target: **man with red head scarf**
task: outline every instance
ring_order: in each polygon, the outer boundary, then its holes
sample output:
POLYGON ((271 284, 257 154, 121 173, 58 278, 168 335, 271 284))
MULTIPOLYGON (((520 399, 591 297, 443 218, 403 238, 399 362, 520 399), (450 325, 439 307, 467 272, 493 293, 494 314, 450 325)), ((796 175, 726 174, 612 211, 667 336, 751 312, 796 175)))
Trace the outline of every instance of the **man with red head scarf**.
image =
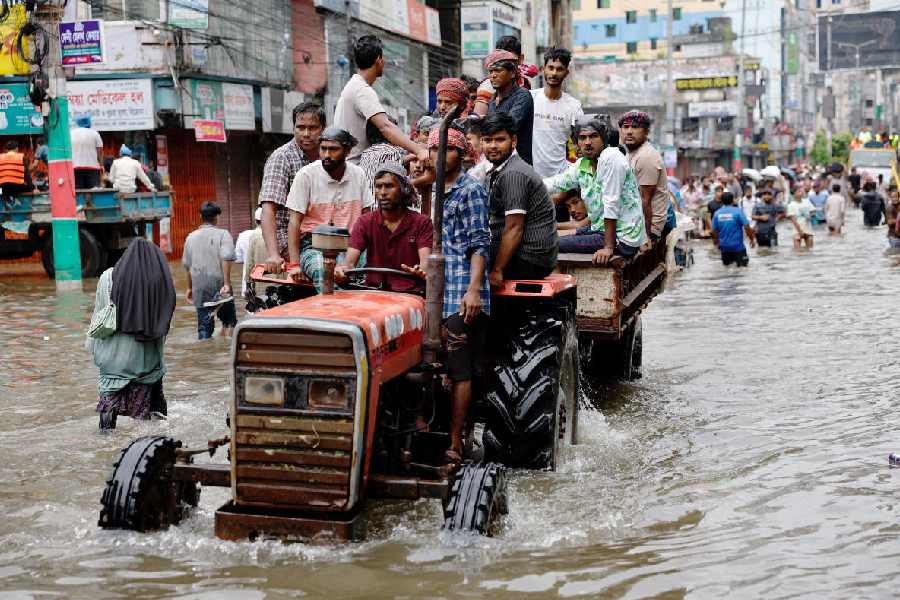
POLYGON ((453 107, 458 105, 462 108, 459 117, 463 117, 467 116, 468 94, 468 88, 466 84, 462 79, 454 78, 443 78, 436 84, 437 110, 438 116, 443 117, 451 111, 453 107))
POLYGON ((484 59, 484 66, 495 91, 488 105, 487 114, 508 113, 516 123, 516 151, 523 160, 530 165, 532 164, 532 144, 534 113, 534 105, 531 93, 518 84, 518 56, 506 50, 495 49, 484 59))

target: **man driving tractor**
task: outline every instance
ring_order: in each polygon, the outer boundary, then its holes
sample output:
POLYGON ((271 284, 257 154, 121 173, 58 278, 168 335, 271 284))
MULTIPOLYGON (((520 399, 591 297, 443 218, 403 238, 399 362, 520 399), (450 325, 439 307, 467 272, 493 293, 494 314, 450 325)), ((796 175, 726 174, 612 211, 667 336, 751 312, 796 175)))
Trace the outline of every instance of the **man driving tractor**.
POLYGON ((397 292, 425 294, 424 269, 433 241, 433 225, 427 216, 413 211, 409 208, 414 198, 414 191, 403 166, 395 162, 386 162, 378 167, 374 179, 375 199, 380 209, 362 215, 353 227, 344 261, 335 268, 335 281, 344 286, 349 280, 345 272, 356 267, 362 253, 366 252, 366 267, 401 269, 407 268, 420 275, 418 280, 395 275, 376 273, 366 273, 367 285, 397 292))

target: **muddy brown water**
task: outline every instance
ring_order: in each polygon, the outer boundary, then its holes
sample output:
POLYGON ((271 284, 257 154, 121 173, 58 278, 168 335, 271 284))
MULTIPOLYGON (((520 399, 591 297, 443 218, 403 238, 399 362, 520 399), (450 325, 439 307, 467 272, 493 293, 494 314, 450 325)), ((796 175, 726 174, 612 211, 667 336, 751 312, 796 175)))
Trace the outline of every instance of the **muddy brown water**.
POLYGON ((221 542, 213 536, 213 510, 226 500, 227 490, 205 488, 199 510, 178 528, 147 535, 96 528, 101 490, 118 450, 137 435, 164 433, 195 443, 225 434, 225 402, 229 392, 226 341, 196 342, 194 310, 181 301, 167 346, 169 422, 138 423, 122 417, 114 434, 97 432, 95 370, 83 344, 96 282, 85 282, 85 294, 55 296, 53 284, 37 275, 0 274, 0 411, 0 598, 192 598, 215 599, 300 598, 788 598, 895 598, 900 574, 900 471, 888 469, 886 455, 900 446, 897 421, 899 258, 886 254, 883 230, 864 230, 855 211, 845 236, 834 240, 818 230, 814 252, 797 254, 787 246, 789 232, 782 230, 782 247, 762 257, 752 251, 749 269, 722 268, 707 242, 695 245, 697 265, 677 277, 644 314, 644 379, 634 384, 594 388, 591 400, 601 409, 581 413, 581 445, 570 449, 561 473, 513 473, 505 530, 493 540, 440 532, 440 505, 434 501, 384 503, 370 508, 368 540, 355 544, 324 546, 221 542))

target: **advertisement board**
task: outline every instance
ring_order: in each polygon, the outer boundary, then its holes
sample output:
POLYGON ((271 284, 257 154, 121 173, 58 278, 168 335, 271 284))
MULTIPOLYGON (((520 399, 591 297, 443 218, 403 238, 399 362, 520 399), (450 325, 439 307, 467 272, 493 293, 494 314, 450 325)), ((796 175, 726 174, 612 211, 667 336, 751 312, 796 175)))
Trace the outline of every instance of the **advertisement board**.
POLYGON ((225 114, 224 119, 226 128, 234 130, 255 130, 255 110, 253 92, 253 87, 249 85, 222 83, 222 90, 225 114))
POLYGON ((474 58, 485 58, 492 47, 492 16, 490 4, 484 3, 482 4, 463 4, 460 9, 461 19, 461 35, 462 55, 463 59, 474 58))
POLYGON ((70 120, 79 114, 88 113, 92 116, 92 127, 100 131, 118 131, 151 130, 156 128, 151 79, 119 79, 115 80, 92 80, 68 81, 67 86, 70 120))
POLYGON ((67 66, 99 64, 104 63, 103 44, 103 22, 99 20, 88 20, 86 21, 64 22, 59 23, 59 37, 62 65, 67 66))
POLYGON ((818 55, 819 69, 823 71, 838 69, 865 69, 900 65, 900 10, 846 14, 835 14, 818 18, 818 55))
POLYGON ((199 142, 212 142, 225 143, 227 140, 226 135, 226 131, 224 122, 218 120, 204 119, 193 119, 193 126, 195 133, 195 139, 199 142))
POLYGON ((37 134, 43 132, 43 120, 41 114, 30 101, 28 94, 27 83, 8 83, 0 85, 0 135, 37 134))
POLYGON ((204 30, 208 29, 209 23, 209 4, 208 0, 178 0, 168 2, 168 23, 173 26, 187 29, 204 30))
POLYGON ((688 78, 675 79, 676 90, 693 90, 718 89, 737 86, 738 80, 737 75, 721 75, 723 76, 688 78))
POLYGON ((16 41, 18 32, 27 20, 24 4, 17 4, 10 7, 10 11, 5 20, 0 23, 0 40, 2 40, 2 48, 0 48, 0 75, 27 75, 30 71, 28 63, 21 58, 18 52, 16 41))
POLYGON ((737 103, 733 101, 712 101, 708 102, 690 102, 688 105, 688 114, 689 118, 713 117, 728 117, 737 115, 737 103))

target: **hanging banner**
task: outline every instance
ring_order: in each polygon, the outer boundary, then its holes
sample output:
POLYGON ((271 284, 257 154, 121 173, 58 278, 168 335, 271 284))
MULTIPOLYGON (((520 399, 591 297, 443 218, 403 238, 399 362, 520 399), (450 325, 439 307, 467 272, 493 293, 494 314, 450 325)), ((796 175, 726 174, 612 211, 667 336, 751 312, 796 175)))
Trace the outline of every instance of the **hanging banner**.
POLYGON ((101 131, 119 131, 152 130, 156 128, 151 79, 119 79, 115 80, 84 80, 67 82, 70 120, 79 114, 87 113, 92 116, 92 128, 101 131))
POLYGON ((170 187, 170 178, 168 153, 167 138, 164 134, 155 136, 156 144, 156 169, 166 187, 170 187))
POLYGON ((208 29, 209 23, 209 5, 208 0, 178 0, 168 2, 168 23, 173 26, 187 29, 204 30, 208 29))
POLYGON ((226 129, 255 131, 255 112, 253 87, 249 85, 222 83, 222 94, 224 106, 224 118, 226 129))
POLYGON ((103 23, 99 20, 86 20, 88 21, 64 22, 59 24, 59 36, 62 65, 67 66, 100 64, 104 62, 103 47, 103 23))
POLYGON ((17 35, 19 30, 27 20, 24 4, 17 4, 10 7, 10 11, 5 20, 0 23, 0 40, 2 40, 2 48, 0 48, 0 75, 27 75, 30 71, 28 63, 20 57, 16 44, 17 35))
POLYGON ((27 84, 23 83, 11 83, 0 86, 0 135, 37 134, 43 132, 43 119, 40 113, 31 102, 28 95, 27 84))
POLYGON ((227 142, 225 125, 222 121, 202 119, 194 119, 193 123, 196 141, 201 142, 214 142, 223 143, 227 142))

